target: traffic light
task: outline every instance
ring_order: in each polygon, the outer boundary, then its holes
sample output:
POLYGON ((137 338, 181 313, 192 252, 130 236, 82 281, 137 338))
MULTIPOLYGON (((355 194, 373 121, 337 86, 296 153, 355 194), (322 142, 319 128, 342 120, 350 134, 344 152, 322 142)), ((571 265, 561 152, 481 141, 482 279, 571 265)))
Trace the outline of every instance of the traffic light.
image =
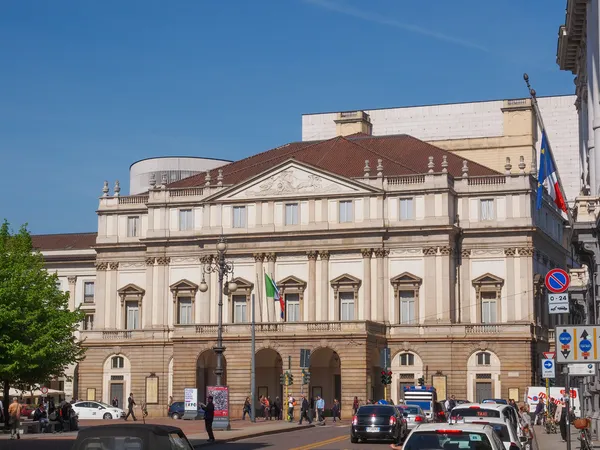
POLYGON ((303 372, 303 377, 302 384, 305 385, 309 385, 310 383, 310 372, 304 371, 303 372))
POLYGON ((381 383, 384 385, 388 384, 387 383, 387 373, 385 371, 381 371, 381 383))
POLYGON ((292 373, 288 373, 288 386, 291 385, 293 385, 293 375, 292 373))
POLYGON ((286 383, 286 376, 285 374, 281 374, 280 377, 280 383, 281 385, 285 385, 286 383))
POLYGON ((424 386, 425 384, 425 379, 422 377, 421 376, 418 380, 418 385, 420 386, 424 386))
POLYGON ((386 375, 386 383, 387 385, 391 385, 392 383, 392 373, 390 370, 386 375))
POLYGON ((549 381, 549 386, 554 387, 555 385, 555 380, 554 378, 550 378, 549 381))

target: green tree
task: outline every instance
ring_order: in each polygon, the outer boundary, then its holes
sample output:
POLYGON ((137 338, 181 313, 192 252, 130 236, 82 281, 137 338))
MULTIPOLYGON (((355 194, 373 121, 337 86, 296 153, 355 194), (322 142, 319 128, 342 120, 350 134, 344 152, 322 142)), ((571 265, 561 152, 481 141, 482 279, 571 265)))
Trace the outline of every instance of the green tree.
POLYGON ((81 360, 85 350, 73 336, 85 314, 79 310, 69 311, 69 294, 57 289, 57 274, 49 274, 44 265, 43 257, 40 252, 33 249, 31 237, 25 225, 16 233, 12 233, 8 223, 5 221, 0 227, 0 379, 3 389, 4 411, 8 408, 10 386, 21 388, 30 387, 55 377, 64 376, 66 367, 81 360))

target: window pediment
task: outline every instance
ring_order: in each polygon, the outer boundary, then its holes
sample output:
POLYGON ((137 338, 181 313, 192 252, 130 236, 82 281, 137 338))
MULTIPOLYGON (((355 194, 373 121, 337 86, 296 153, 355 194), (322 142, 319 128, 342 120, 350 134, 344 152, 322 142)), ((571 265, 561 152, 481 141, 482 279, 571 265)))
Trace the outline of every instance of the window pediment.
POLYGON ((361 280, 353 276, 346 273, 335 278, 330 283, 333 288, 341 288, 346 287, 356 289, 361 286, 361 280))
POLYGON ((473 286, 477 289, 483 289, 487 288, 496 290, 501 289, 505 280, 490 273, 486 273, 476 278, 472 281, 473 286))
POLYGON ((198 285, 186 279, 183 279, 171 285, 170 288, 171 292, 184 291, 189 291, 195 293, 198 289, 198 285))
POLYGON ((231 293, 231 295, 249 295, 251 294, 254 287, 254 284, 247 280, 243 278, 239 277, 236 278, 231 280, 237 284, 237 289, 235 293, 231 293))
POLYGON ((420 286, 422 283, 422 279, 419 277, 408 272, 405 272, 401 274, 394 277, 390 280, 391 284, 397 289, 401 287, 405 287, 414 288, 420 286))
POLYGON ((128 300, 134 300, 141 301, 141 300, 145 294, 145 290, 138 286, 134 284, 129 284, 118 290, 118 295, 120 296, 121 302, 128 300))
POLYGON ((296 290, 302 292, 306 289, 307 283, 304 281, 294 276, 289 276, 277 282, 277 285, 282 291, 286 290, 288 291, 292 290, 296 290))

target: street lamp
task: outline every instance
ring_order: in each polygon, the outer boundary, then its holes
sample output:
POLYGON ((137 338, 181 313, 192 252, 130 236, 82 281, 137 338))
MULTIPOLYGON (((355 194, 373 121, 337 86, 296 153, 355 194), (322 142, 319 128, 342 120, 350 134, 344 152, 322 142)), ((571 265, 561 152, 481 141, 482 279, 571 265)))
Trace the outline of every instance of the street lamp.
POLYGON ((234 293, 237 289, 237 283, 231 281, 227 282, 228 277, 233 278, 233 273, 234 269, 232 261, 226 261, 225 256, 227 245, 225 238, 221 236, 216 246, 217 252, 217 257, 202 266, 202 280, 199 286, 200 292, 206 292, 208 289, 208 285, 205 280, 205 274, 218 273, 219 292, 218 297, 218 314, 217 343, 213 348, 217 358, 217 363, 215 371, 216 379, 216 385, 221 387, 223 372, 223 354, 226 348, 223 345, 222 335, 223 329, 223 295, 224 291, 223 286, 224 280, 227 284, 227 293, 234 293))

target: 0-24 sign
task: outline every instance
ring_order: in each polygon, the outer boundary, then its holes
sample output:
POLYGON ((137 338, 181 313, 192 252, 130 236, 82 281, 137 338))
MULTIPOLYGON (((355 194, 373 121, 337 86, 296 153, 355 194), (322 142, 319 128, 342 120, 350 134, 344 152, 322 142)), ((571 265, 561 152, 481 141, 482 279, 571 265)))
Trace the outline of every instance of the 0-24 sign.
POLYGON ((569 294, 567 293, 563 293, 557 294, 549 293, 548 296, 548 301, 550 304, 563 303, 569 303, 569 294))

